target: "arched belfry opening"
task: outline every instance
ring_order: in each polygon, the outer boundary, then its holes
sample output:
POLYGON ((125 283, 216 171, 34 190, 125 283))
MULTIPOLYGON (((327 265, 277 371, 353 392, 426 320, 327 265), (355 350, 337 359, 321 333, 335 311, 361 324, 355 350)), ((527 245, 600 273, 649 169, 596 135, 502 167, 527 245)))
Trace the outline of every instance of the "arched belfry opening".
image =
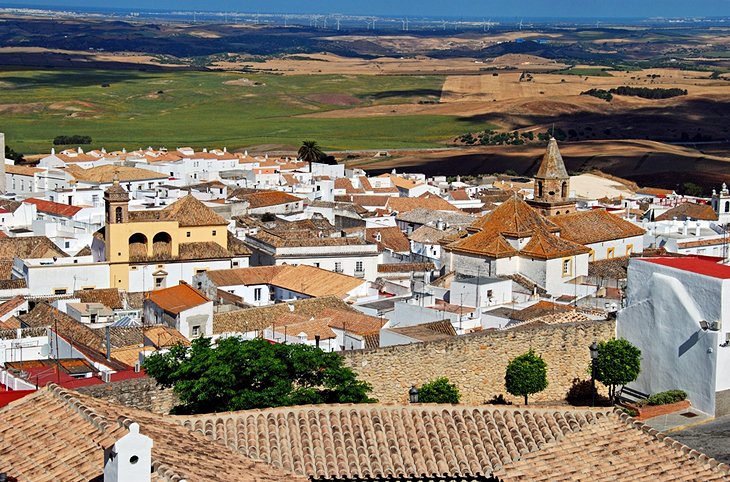
POLYGON ((172 239, 170 235, 166 232, 158 232, 153 238, 153 256, 157 258, 162 257, 168 257, 168 258, 172 256, 172 239))

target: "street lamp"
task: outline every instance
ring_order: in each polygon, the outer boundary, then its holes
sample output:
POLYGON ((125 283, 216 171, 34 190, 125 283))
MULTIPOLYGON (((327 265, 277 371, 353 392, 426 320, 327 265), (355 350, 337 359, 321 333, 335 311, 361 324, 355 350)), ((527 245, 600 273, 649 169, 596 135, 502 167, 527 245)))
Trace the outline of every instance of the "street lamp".
POLYGON ((596 391, 595 384, 596 369, 598 354, 598 347, 595 339, 589 348, 591 360, 591 375, 592 397, 592 402, 591 406, 594 407, 595 405, 595 395, 596 391))
POLYGON ((419 394, 418 390, 415 385, 412 385, 412 386, 409 391, 409 397, 410 403, 418 403, 418 394, 419 394))

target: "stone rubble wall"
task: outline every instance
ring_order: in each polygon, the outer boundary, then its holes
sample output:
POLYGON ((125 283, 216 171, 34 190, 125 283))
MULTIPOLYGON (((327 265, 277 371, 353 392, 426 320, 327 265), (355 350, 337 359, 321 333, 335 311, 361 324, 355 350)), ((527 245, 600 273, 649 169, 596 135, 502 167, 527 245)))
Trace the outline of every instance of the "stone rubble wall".
POLYGON ((419 343, 374 349, 345 352, 346 364, 354 369, 362 380, 369 382, 373 387, 372 395, 381 402, 403 403, 408 401, 408 391, 412 385, 419 386, 436 378, 444 376, 457 385, 462 395, 461 404, 481 404, 499 394, 516 403, 523 403, 522 399, 507 394, 504 384, 506 368, 510 360, 526 352, 531 348, 546 361, 548 368, 548 386, 546 390, 530 397, 530 402, 563 401, 575 379, 590 379, 589 367, 590 357, 589 346, 594 340, 601 341, 615 338, 616 320, 608 320, 550 325, 536 325, 504 331, 491 331, 477 333, 443 341, 419 343))
POLYGON ((161 414, 169 414, 173 407, 180 403, 171 389, 162 389, 151 377, 144 377, 79 388, 79 392, 98 398, 105 399, 125 406, 161 414))

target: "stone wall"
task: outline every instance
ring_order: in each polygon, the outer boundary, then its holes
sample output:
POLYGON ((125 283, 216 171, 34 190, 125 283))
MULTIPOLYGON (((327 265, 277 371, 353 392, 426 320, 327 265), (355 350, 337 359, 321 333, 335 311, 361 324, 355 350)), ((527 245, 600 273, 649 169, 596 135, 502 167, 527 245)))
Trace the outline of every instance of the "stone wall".
POLYGON ((152 378, 144 377, 142 378, 131 379, 79 388, 79 392, 104 399, 130 407, 167 415, 179 401, 171 389, 161 389, 152 378))
POLYGON ((407 393, 412 384, 419 386, 438 377, 444 376, 457 385, 462 393, 462 403, 480 404, 498 394, 503 394, 512 401, 522 403, 520 399, 508 395, 504 387, 504 378, 507 364, 512 359, 532 349, 545 360, 548 366, 548 389, 531 397, 530 401, 559 401, 564 399, 575 378, 589 379, 588 369, 590 362, 589 346, 594 340, 601 341, 615 337, 615 320, 609 320, 553 325, 543 325, 496 332, 482 332, 445 341, 421 343, 345 353, 346 363, 356 371, 360 378, 372 384, 374 397, 383 402, 407 402, 407 393))

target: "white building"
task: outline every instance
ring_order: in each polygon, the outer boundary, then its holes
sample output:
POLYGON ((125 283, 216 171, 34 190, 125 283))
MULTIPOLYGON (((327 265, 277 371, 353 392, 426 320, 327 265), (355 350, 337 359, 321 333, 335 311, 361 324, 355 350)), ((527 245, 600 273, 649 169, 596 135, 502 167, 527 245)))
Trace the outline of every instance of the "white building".
POLYGON ((147 324, 163 324, 175 329, 189 339, 213 336, 213 302, 197 290, 183 281, 177 286, 157 290, 147 293, 144 302, 144 317, 147 324))
POLYGON ((730 299, 730 267, 720 264, 715 260, 701 257, 633 258, 629 264, 626 308, 618 312, 617 337, 626 339, 642 351, 641 374, 630 386, 643 392, 651 394, 672 389, 680 389, 686 391, 693 406, 702 411, 715 416, 730 414, 730 299))
POLYGON ((89 256, 28 259, 14 258, 13 277, 25 280, 29 291, 33 296, 41 296, 70 294, 78 290, 105 288, 109 288, 109 264, 105 263, 94 262, 93 257, 89 256))

